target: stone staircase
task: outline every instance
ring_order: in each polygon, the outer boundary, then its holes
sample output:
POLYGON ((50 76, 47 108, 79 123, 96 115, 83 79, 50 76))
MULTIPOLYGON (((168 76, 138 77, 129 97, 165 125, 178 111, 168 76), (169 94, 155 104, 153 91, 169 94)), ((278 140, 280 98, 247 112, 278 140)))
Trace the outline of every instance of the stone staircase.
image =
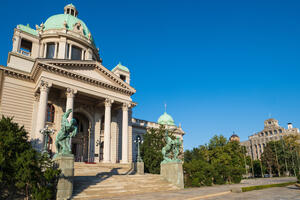
POLYGON ((73 195, 72 199, 80 199, 84 200, 89 199, 104 199, 121 196, 139 194, 151 192, 165 191, 174 190, 179 189, 175 186, 162 179, 160 175, 147 174, 143 175, 134 175, 134 171, 132 165, 120 164, 105 164, 101 163, 93 164, 75 163, 75 171, 74 184, 73 195))

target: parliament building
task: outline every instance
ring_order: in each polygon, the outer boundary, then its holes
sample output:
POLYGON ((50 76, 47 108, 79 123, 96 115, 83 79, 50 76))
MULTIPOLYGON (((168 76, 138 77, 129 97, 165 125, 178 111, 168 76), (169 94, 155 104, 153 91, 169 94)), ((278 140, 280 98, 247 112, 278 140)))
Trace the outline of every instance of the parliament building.
POLYGON ((131 85, 131 71, 120 63, 111 70, 102 65, 102 59, 99 52, 95 45, 93 36, 85 23, 78 18, 78 11, 74 5, 70 4, 64 7, 64 13, 51 16, 47 20, 33 28, 28 25, 16 25, 13 35, 12 51, 8 53, 7 66, 0 66, 0 114, 5 116, 12 117, 14 121, 25 127, 35 148, 41 150, 44 136, 39 131, 47 126, 55 131, 49 142, 49 150, 55 152, 55 138, 60 128, 61 119, 64 112, 69 109, 74 109, 71 117, 77 120, 79 133, 72 140, 71 146, 76 162, 129 163, 135 162, 136 157, 136 145, 134 141, 138 135, 143 136, 149 128, 158 128, 161 123, 173 131, 183 141, 184 132, 180 126, 176 126, 172 117, 166 112, 160 116, 158 122, 151 122, 132 118, 132 108, 138 105, 130 97, 137 92, 131 85))

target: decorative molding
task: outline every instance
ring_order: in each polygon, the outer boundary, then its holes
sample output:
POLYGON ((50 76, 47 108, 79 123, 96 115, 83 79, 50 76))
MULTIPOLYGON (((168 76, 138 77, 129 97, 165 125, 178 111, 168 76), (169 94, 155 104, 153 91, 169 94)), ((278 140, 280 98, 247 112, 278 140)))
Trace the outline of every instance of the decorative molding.
POLYGON ((123 103, 122 106, 122 111, 128 111, 128 109, 130 106, 131 105, 127 103, 123 103))
POLYGON ((75 96, 76 93, 77 95, 77 90, 75 89, 67 88, 66 93, 67 98, 74 98, 75 96))
POLYGON ((38 102, 40 98, 40 93, 35 92, 34 95, 34 101, 37 101, 38 102))
POLYGON ((45 81, 41 80, 40 86, 39 89, 40 87, 40 92, 47 92, 48 93, 50 88, 52 85, 52 84, 45 81))
POLYGON ((111 107, 113 102, 115 101, 110 99, 106 98, 108 99, 105 99, 105 107, 111 107))

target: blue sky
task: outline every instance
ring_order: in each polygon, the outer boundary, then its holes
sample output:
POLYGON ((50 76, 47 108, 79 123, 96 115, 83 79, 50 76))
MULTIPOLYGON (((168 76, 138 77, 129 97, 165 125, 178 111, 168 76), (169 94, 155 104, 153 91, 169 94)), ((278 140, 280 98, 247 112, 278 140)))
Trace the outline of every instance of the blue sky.
POLYGON ((300 1, 254 0, 233 1, 213 0, 208 1, 200 0, 149 0, 65 1, 61 0, 43 1, 21 1, 12 1, 2 0, 0 10, 1 15, 0 48, 0 64, 6 65, 7 53, 11 50, 13 31, 17 24, 30 24, 32 28, 44 21, 52 15, 62 13, 65 5, 72 2, 79 11, 79 16, 88 26, 94 37, 105 67, 112 69, 120 61, 130 69, 132 85, 136 88, 137 92, 132 98, 139 104, 134 110, 134 117, 152 121, 156 121, 164 110, 164 103, 167 102, 167 112, 172 115, 176 123, 181 123, 186 134, 184 144, 186 149, 190 149, 199 145, 207 143, 214 134, 222 134, 229 138, 234 130, 244 141, 250 135, 263 129, 263 121, 270 116, 279 120, 280 125, 286 127, 287 122, 292 122, 296 127, 300 127, 300 83, 299 79, 300 67, 300 1))

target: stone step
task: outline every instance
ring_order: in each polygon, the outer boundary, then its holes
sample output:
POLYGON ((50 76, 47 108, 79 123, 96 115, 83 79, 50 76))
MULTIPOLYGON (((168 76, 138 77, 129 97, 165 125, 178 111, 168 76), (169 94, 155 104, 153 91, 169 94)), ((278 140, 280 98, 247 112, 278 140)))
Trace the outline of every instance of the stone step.
POLYGON ((142 175, 130 175, 133 170, 132 164, 124 164, 116 163, 118 164, 102 163, 91 164, 79 163, 75 163, 74 165, 75 171, 73 197, 73 199, 80 199, 84 200, 89 199, 98 199, 116 197, 123 195, 131 195, 162 191, 177 190, 178 188, 165 180, 159 175, 148 174, 142 175))

